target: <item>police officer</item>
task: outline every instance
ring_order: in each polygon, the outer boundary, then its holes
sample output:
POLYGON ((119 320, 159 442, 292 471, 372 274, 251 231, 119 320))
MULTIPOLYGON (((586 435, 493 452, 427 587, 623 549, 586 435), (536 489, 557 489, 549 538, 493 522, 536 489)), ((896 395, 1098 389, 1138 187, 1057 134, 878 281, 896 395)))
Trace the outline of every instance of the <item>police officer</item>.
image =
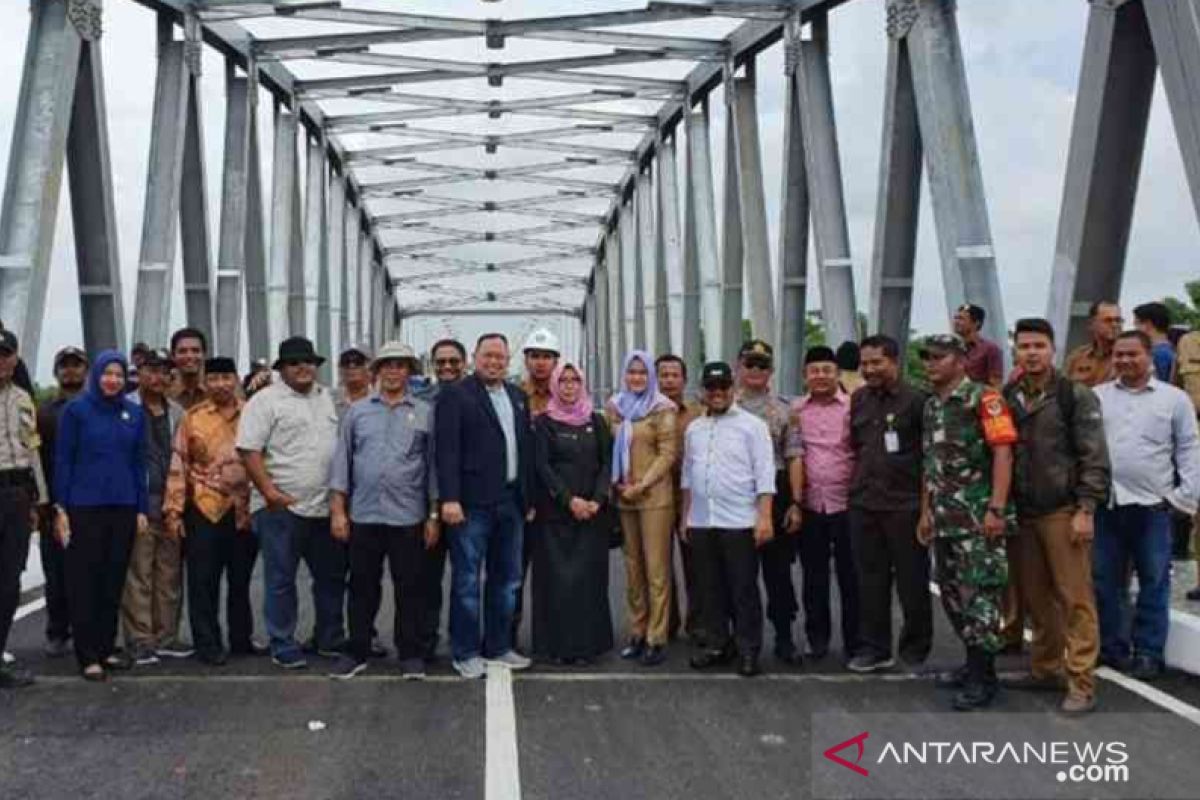
POLYGON ((1015 520, 1009 497, 1013 460, 1012 446, 1019 440, 1011 414, 1000 394, 965 377, 966 347, 957 335, 926 336, 919 353, 933 392, 924 407, 923 434, 925 492, 917 535, 923 545, 933 542, 937 578, 944 610, 967 651, 966 667, 938 677, 940 687, 961 689, 953 699, 954 709, 966 711, 989 706, 997 691, 994 657, 1003 647, 1001 603, 1008 572, 1004 536, 1012 531, 1015 520))
POLYGON ((802 658, 794 643, 791 628, 798 609, 792 578, 792 564, 796 557, 796 537, 786 532, 785 516, 793 502, 786 462, 786 453, 791 410, 786 400, 771 391, 770 381, 773 375, 773 349, 767 342, 756 339, 745 342, 739 352, 737 399, 739 407, 767 423, 774 452, 776 475, 776 494, 773 505, 774 528, 781 533, 762 546, 760 555, 761 573, 767 596, 767 616, 775 630, 775 656, 784 663, 799 664, 802 658))
MULTIPOLYGON (((0 331, 0 653, 4 650, 19 601, 21 575, 27 558, 31 529, 36 526, 35 506, 47 502, 48 497, 38 450, 40 444, 36 424, 36 412, 33 400, 29 393, 14 384, 14 374, 18 360, 18 339, 11 331, 0 331)), ((22 687, 33 683, 33 676, 23 668, 0 664, 0 689, 22 687)))

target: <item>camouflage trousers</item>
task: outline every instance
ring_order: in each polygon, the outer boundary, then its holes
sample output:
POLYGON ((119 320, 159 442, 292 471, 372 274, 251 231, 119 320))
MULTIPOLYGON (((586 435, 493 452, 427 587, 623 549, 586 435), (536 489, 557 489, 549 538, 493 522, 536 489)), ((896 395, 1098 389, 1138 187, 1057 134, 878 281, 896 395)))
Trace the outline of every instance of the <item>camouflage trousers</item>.
POLYGON ((1004 538, 989 540, 979 534, 961 537, 938 537, 934 544, 936 579, 939 585, 943 608, 956 633, 967 647, 977 647, 989 653, 997 653, 1004 647, 1002 601, 1008 578, 1008 566, 1004 538))

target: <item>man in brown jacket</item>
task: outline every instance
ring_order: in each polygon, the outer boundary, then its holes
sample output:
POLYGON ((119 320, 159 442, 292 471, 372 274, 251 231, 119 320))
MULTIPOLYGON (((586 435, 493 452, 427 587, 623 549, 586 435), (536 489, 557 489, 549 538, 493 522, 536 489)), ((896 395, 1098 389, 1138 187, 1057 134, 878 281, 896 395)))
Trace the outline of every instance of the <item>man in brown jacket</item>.
POLYGON ((1067 380, 1053 371, 1054 331, 1045 319, 1023 319, 1016 323, 1016 349, 1023 377, 1005 388, 1005 398, 1012 409, 1020 437, 1016 447, 1013 489, 1020 527, 1016 543, 1020 556, 1016 563, 1018 583, 1033 624, 1031 674, 1016 684, 1030 688, 1067 689, 1061 708, 1066 713, 1082 713, 1094 708, 1094 672, 1099 646, 1098 622, 1092 582, 1091 553, 1095 509, 1106 501, 1110 479, 1110 468, 1099 400, 1088 387, 1067 380))
POLYGON ((1123 320, 1120 307, 1115 302, 1097 301, 1089 309, 1089 325, 1092 341, 1088 344, 1079 346, 1069 353, 1064 364, 1063 373, 1069 379, 1092 387, 1115 378, 1112 363, 1112 349, 1117 336, 1122 332, 1123 320))

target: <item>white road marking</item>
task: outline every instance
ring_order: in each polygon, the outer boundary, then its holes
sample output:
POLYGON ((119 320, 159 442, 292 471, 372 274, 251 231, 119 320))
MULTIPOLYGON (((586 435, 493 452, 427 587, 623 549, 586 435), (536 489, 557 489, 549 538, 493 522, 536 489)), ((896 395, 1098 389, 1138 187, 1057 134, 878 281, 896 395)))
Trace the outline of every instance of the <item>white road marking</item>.
POLYGON ((14 616, 14 622, 25 618, 46 607, 46 601, 44 595, 18 608, 14 616))
POLYGON ((486 691, 485 800, 520 800, 521 794, 515 708, 512 671, 506 667, 490 663, 487 668, 486 691))

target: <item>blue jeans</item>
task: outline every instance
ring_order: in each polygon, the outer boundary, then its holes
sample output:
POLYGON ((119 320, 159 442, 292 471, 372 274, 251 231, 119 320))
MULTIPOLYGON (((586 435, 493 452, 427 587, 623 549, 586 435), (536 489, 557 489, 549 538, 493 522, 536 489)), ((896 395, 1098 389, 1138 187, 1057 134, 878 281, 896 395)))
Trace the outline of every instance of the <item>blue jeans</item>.
POLYGON ((304 518, 287 511, 273 511, 264 509, 253 514, 253 530, 259 541, 263 560, 264 596, 264 613, 272 656, 297 653, 301 650, 295 638, 298 606, 296 579, 299 562, 303 557, 312 577, 312 591, 316 620, 316 638, 319 649, 336 649, 345 643, 344 615, 348 568, 347 547, 332 538, 328 518, 304 518))
POLYGON ((513 492, 502 502, 493 506, 465 509, 466 520, 462 525, 449 529, 448 540, 452 569, 452 584, 449 629, 453 659, 460 661, 481 655, 492 657, 501 655, 512 649, 511 626, 522 578, 522 551, 524 518, 517 494, 513 492), (487 580, 483 592, 483 638, 480 637, 481 598, 481 572, 486 565, 487 580))
POLYGON ((1132 627, 1132 653, 1162 662, 1169 624, 1171 527, 1169 511, 1164 508, 1130 505, 1097 511, 1093 549, 1093 573, 1101 635, 1101 658, 1110 661, 1124 660, 1131 655, 1129 624, 1127 575, 1131 561, 1138 578, 1138 592, 1132 627))

